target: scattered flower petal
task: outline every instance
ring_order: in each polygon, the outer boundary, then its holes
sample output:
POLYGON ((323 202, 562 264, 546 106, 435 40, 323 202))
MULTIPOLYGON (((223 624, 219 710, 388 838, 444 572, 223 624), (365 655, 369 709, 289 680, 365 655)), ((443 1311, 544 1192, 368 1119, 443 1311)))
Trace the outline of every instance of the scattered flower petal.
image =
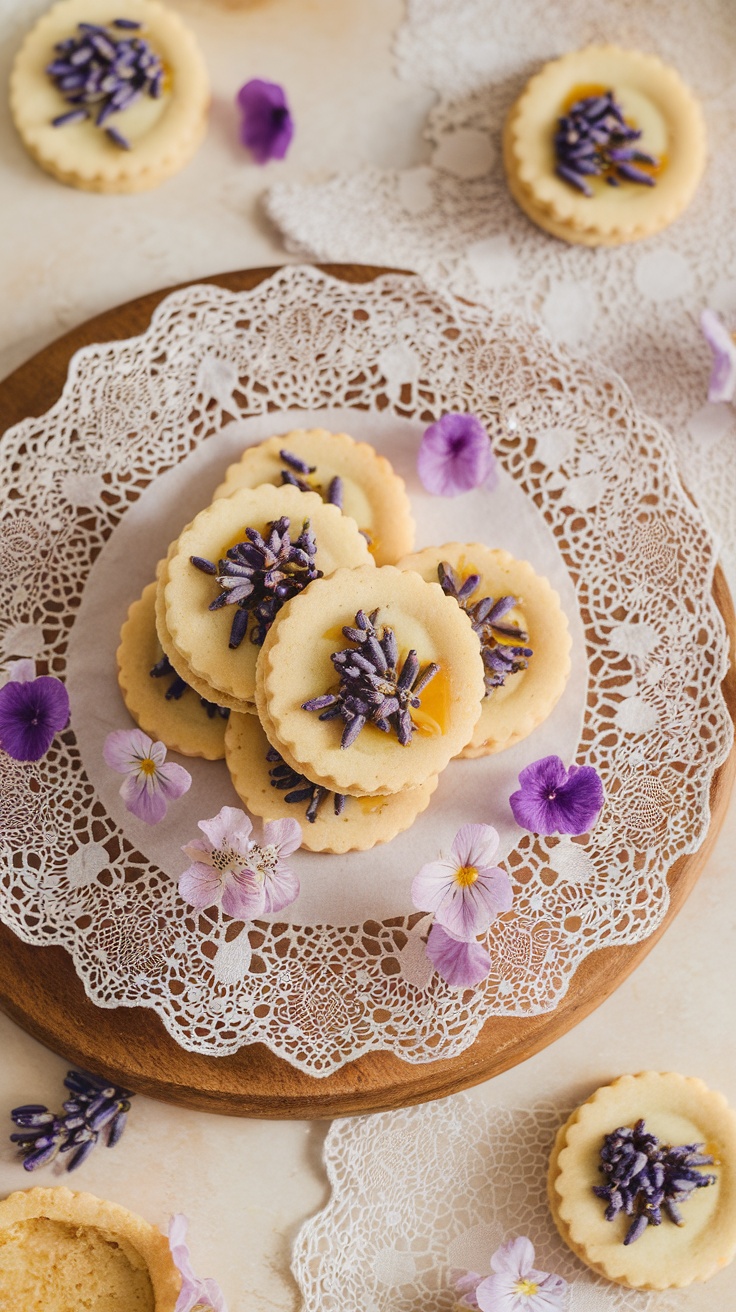
POLYGON ((432 912, 436 923, 444 927, 455 938, 469 943, 486 931, 497 916, 509 910, 512 904, 512 888, 510 880, 503 870, 490 864, 499 842, 498 832, 490 825, 466 824, 457 833, 448 856, 441 856, 437 861, 423 865, 412 883, 412 900, 417 909, 432 912))
POLYGON ((713 363, 708 392, 708 401, 712 403, 731 402, 736 398, 736 337, 728 331, 715 312, 706 308, 701 314, 701 328, 713 355, 713 363))
POLYGON ((302 835, 299 823, 291 818, 265 824, 263 845, 251 841, 252 823, 242 810, 226 806, 212 819, 198 822, 204 838, 197 838, 181 849, 193 861, 180 877, 179 892, 188 903, 198 909, 221 906, 224 913, 237 919, 250 920, 283 908, 295 900, 300 890, 299 879, 283 859, 300 847, 302 835))
POLYGON ((488 433, 479 419, 471 414, 451 413, 443 416, 425 430, 418 454, 417 466, 420 479, 426 490, 435 495, 455 496, 480 486, 488 481, 495 467, 495 458, 488 433))
POLYGON ((494 1274, 481 1281, 476 1287, 475 1294, 480 1312, 562 1312, 566 1305, 567 1284, 561 1277, 534 1269, 534 1249, 528 1237, 519 1237, 501 1246, 491 1257, 491 1266, 494 1274))
POLYGON ((166 746, 160 742, 155 743, 139 729, 114 731, 107 736, 103 749, 104 760, 113 770, 126 775, 119 791, 126 808, 147 824, 158 824, 165 816, 169 802, 178 798, 188 791, 192 782, 190 773, 180 765, 166 761, 166 746))
POLYGON ((457 1302, 461 1308, 478 1309, 476 1290, 484 1277, 475 1272, 467 1271, 456 1276, 454 1280, 454 1290, 457 1302))
POLYGON ((53 676, 27 677, 26 666, 33 662, 17 662, 21 667, 21 677, 11 677, 0 690, 0 747, 16 761, 38 761, 47 753, 56 734, 65 728, 69 722, 70 708, 68 693, 63 683, 53 676))
POLYGON ((36 664, 34 660, 30 658, 19 658, 10 661, 6 664, 4 674, 3 683, 12 682, 29 682, 36 678, 36 664))
POLYGON ((519 774, 520 789, 511 795, 509 802, 516 822, 533 833, 548 835, 555 833, 578 835, 588 832, 596 821, 604 802, 603 785, 597 772, 593 767, 572 765, 567 770, 558 756, 547 756, 525 767, 519 774))
POLYGON ((253 78, 241 87, 236 98, 243 116, 241 128, 241 141, 251 152, 258 163, 264 164, 273 159, 283 159, 286 155, 294 135, 294 125, 283 87, 278 84, 253 78))
POLYGON ((171 1217, 168 1234, 172 1258, 182 1277, 182 1286, 173 1312, 192 1312, 196 1308, 208 1312, 228 1312, 224 1296, 217 1282, 213 1278, 200 1279, 194 1273, 186 1237, 189 1223, 187 1217, 181 1213, 171 1217))
POLYGON ((437 972, 450 987, 463 989, 475 987, 488 976, 491 966, 491 958, 486 949, 476 941, 468 942, 455 938, 439 924, 432 924, 427 943, 427 955, 437 972))

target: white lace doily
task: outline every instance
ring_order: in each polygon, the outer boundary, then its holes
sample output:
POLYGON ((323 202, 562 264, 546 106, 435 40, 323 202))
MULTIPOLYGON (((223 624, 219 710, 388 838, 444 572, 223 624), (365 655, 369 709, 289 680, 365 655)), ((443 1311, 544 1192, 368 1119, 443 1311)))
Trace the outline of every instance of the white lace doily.
POLYGON ((270 190, 266 207, 293 250, 319 260, 357 260, 418 270, 429 284, 540 318, 552 336, 611 366, 625 378, 639 404, 674 434, 682 475, 722 542, 724 565, 732 590, 736 585, 736 407, 705 404, 711 358, 697 325, 702 307, 712 305, 736 328, 736 153, 733 144, 736 121, 736 25, 732 0, 523 0, 407 0, 407 15, 395 42, 400 76, 437 92, 438 102, 428 121, 429 161, 407 171, 367 169, 317 184, 278 184, 270 190), (529 77, 547 60, 592 42, 612 42, 658 55, 678 69, 702 101, 707 120, 710 160, 706 175, 688 212, 656 238, 614 250, 570 246, 540 231, 519 211, 507 191, 501 160, 501 128, 507 111, 529 77))
POLYGON ((563 1276, 570 1283, 568 1312, 681 1312, 687 1295, 680 1292, 654 1294, 626 1289, 603 1280, 578 1261, 557 1235, 546 1198, 547 1166, 556 1131, 571 1110, 547 1103, 512 1110, 481 1105, 470 1095, 462 1094, 425 1106, 332 1123, 323 1154, 332 1194, 325 1208, 301 1228, 293 1250, 292 1269, 301 1291, 306 1312, 451 1312, 454 1305, 451 1271, 458 1268, 490 1275, 490 1255, 504 1242, 522 1234, 534 1244, 536 1267, 563 1276))
POLYGON ((711 775, 728 753, 733 732, 720 687, 727 663, 727 634, 711 596, 714 552, 700 514, 679 485, 666 433, 642 416, 617 378, 578 361, 527 323, 431 293, 415 278, 392 274, 362 287, 343 283, 313 269, 290 267, 245 294, 200 285, 168 296, 142 337, 85 348, 74 357, 62 396, 48 414, 10 429, 0 445, 0 478, 7 491, 0 527, 0 660, 31 655, 68 680, 73 722, 36 766, 0 759, 0 907, 3 921, 28 942, 66 946, 93 1002, 154 1007, 175 1039, 189 1050, 221 1056, 257 1040, 312 1075, 324 1075, 365 1052, 385 1048, 415 1063, 462 1052, 489 1015, 534 1014, 555 1007, 579 963, 592 949, 640 941, 659 924, 667 908, 667 871, 679 857, 698 848, 708 828, 711 775), (196 834, 197 821, 236 801, 223 766, 191 760, 192 792, 152 829, 125 812, 100 753, 106 732, 130 723, 115 685, 114 649, 127 606, 151 577, 168 541, 207 498, 242 443, 313 416, 338 429, 347 412, 358 435, 371 432, 408 478, 423 542, 479 537, 526 555, 558 585, 571 621, 576 662, 565 700, 533 738, 497 758, 451 764, 426 815, 394 843, 345 858, 298 855, 303 894, 290 913, 244 928, 213 912, 195 916, 177 895, 181 844, 196 834), (515 883, 514 915, 489 934, 493 967, 486 987, 458 995, 431 974, 421 943, 428 923, 412 912, 409 891, 414 872, 469 819, 496 823, 503 832, 505 864, 515 883), (506 803, 522 765, 552 750, 596 765, 605 784, 607 804, 589 841, 537 839, 514 828, 506 803), (413 467, 419 436, 428 419, 461 408, 486 421, 505 471, 498 491, 447 501, 421 494, 413 467))

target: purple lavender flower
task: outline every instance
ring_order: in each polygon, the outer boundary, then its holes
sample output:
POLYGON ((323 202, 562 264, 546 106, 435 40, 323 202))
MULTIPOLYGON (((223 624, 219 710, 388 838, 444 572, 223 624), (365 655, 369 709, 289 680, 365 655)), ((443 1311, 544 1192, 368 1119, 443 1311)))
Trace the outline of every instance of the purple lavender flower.
POLYGON ((525 767, 519 774, 520 789, 511 795, 509 802, 516 822, 533 833, 548 835, 556 833, 575 835, 586 833, 596 820, 605 800, 602 783, 594 767, 571 765, 567 770, 559 756, 547 756, 525 767))
POLYGON ((599 1169, 606 1181, 605 1185, 593 1186, 593 1193, 607 1203, 605 1218, 612 1223, 620 1214, 632 1218, 623 1241, 624 1245, 629 1245, 639 1239, 649 1225, 660 1226, 665 1215, 677 1226, 685 1224, 678 1205, 685 1202, 696 1189, 710 1186, 716 1182, 716 1175, 702 1173, 700 1167, 713 1164, 714 1158, 703 1151, 703 1144, 670 1145, 662 1144, 655 1135, 646 1132, 643 1118, 632 1127, 622 1126, 605 1136, 601 1147, 599 1169))
POLYGON ((184 1214, 176 1214, 170 1219, 168 1236, 173 1260, 182 1277, 182 1286, 173 1312, 192 1312, 196 1307, 206 1312, 227 1312, 227 1306, 221 1290, 217 1282, 211 1278, 200 1279, 194 1273, 186 1237, 189 1221, 184 1214))
POLYGON ((166 762, 167 749, 162 742, 153 742, 141 729, 114 731, 107 735, 103 748, 103 755, 107 765, 126 776, 119 791, 127 809, 147 824, 158 824, 165 816, 169 802, 182 796, 191 787, 192 777, 185 768, 173 762, 166 762))
POLYGON ((450 987, 462 989, 472 988, 479 984, 488 976, 491 966, 491 958, 486 949, 476 940, 469 942, 460 939, 451 934, 440 925, 435 923, 431 927, 426 948, 427 955, 436 971, 450 987))
POLYGON ((562 1312, 566 1305, 567 1282, 561 1277, 534 1268, 535 1250, 528 1237, 520 1236, 501 1246, 491 1257, 492 1274, 477 1285, 475 1295, 480 1312, 562 1312))
POLYGON ((34 669, 28 661, 19 661, 11 669, 8 680, 0 690, 0 747, 16 761, 38 761, 46 754, 56 733, 67 727, 70 714, 70 705, 67 690, 60 680, 52 676, 33 677, 34 669))
POLYGON ((265 164, 273 159, 283 159, 287 154, 294 132, 294 125, 284 89, 278 84, 258 79, 252 79, 242 86, 237 94, 236 101, 242 112, 241 141, 251 152, 259 164, 265 164))
POLYGON ((411 889, 412 901, 418 909, 434 913, 435 921, 456 938, 468 942, 476 940, 479 934, 485 933, 495 918, 511 908, 513 897, 510 880, 505 872, 490 864, 499 844, 499 835, 491 825, 465 824, 456 835, 449 854, 423 866, 415 877, 411 889))
POLYGON ((564 116, 560 117, 554 139, 557 176, 590 199, 595 193, 586 179, 590 176, 605 177, 607 183, 616 187, 627 181, 651 187, 656 185, 656 179, 640 165, 656 169, 661 162, 638 146, 643 132, 627 123, 621 107, 611 90, 603 94, 586 97, 575 102, 564 116))
POLYGON ((32 1171, 50 1163, 59 1153, 68 1155, 65 1166, 69 1172, 78 1168, 102 1138, 108 1147, 114 1147, 121 1138, 134 1093, 85 1072, 70 1069, 63 1083, 72 1095, 63 1104, 63 1114, 55 1115, 45 1105, 29 1104, 11 1110, 11 1119, 19 1129, 9 1137, 17 1145, 25 1170, 32 1171))
POLYGON ((496 465, 488 433, 478 418, 470 414, 450 413, 443 416, 425 430, 418 454, 417 465, 420 480, 427 491, 435 495, 455 496, 485 484, 490 486, 496 465))
POLYGON ((712 403, 725 402, 733 402, 736 397, 736 336, 730 333, 713 310, 705 309, 701 316, 701 328, 713 355, 713 362, 709 385, 708 401, 712 403))

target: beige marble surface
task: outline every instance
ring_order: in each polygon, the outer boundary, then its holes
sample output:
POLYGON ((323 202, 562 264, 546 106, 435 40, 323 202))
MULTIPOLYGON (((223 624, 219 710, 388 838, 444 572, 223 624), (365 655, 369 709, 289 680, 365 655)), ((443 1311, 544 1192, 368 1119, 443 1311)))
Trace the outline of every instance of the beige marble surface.
MULTIPOLYGON (((288 259, 259 209, 258 195, 274 176, 318 176, 350 162, 403 166, 424 160, 421 126, 432 96, 400 84, 391 71, 390 39, 401 12, 400 0, 253 0, 180 0, 174 5, 196 31, 211 68, 215 99, 208 141, 189 169, 157 191, 137 197, 97 198, 62 188, 35 168, 15 138, 5 107, 0 108, 0 192, 4 235, 0 248, 0 377, 73 324, 134 295, 199 275, 288 259), (253 75, 281 80, 289 90, 299 130, 289 160, 262 172, 239 149, 230 104, 236 87, 253 75)), ((176 1209, 189 1214, 195 1266, 221 1280, 232 1312, 291 1312, 300 1302, 289 1272, 289 1246, 301 1222, 327 1200, 327 1183, 321 1166, 322 1124, 237 1121, 183 1111, 139 1098, 121 1149, 95 1154, 74 1179, 78 1186, 122 1202, 162 1225, 176 1209)), ((736 841, 736 806, 732 808, 717 848, 685 909, 642 966, 599 1010, 550 1049, 479 1089, 474 1097, 515 1106, 547 1095, 573 1101, 622 1071, 668 1068, 699 1075, 736 1103, 736 1048, 733 1042, 733 998, 736 993, 736 893, 731 855, 736 841)), ((9 1107, 32 1099, 58 1105, 65 1064, 0 1016, 0 1194, 30 1183, 4 1138, 3 1119, 9 1107)), ((20 36, 46 0, 0 0, 0 76, 4 82, 20 36)), ((693 1312, 728 1312, 736 1307, 736 1266, 706 1286, 689 1292, 684 1305, 693 1312)), ((37 1177, 42 1184, 59 1179, 50 1167, 37 1177)))

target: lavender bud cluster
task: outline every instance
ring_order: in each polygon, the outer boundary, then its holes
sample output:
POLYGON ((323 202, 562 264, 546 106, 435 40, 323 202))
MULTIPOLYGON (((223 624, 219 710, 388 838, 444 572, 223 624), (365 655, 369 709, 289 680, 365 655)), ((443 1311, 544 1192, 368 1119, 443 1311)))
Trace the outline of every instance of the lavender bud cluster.
POLYGON ((703 1153, 701 1144, 673 1146, 661 1144, 656 1136, 646 1132, 644 1120, 639 1120, 633 1128, 621 1127, 606 1136, 600 1154, 600 1170, 607 1180, 606 1185, 593 1186, 593 1193, 608 1204, 605 1213, 606 1220, 613 1221, 621 1212, 633 1218, 623 1242, 628 1245, 636 1241, 650 1225, 661 1225, 663 1211, 678 1227, 684 1223, 678 1205, 689 1198, 693 1190, 715 1184, 715 1175, 705 1174, 698 1168, 713 1164, 713 1158, 703 1153))
POLYGON ((509 595, 496 600, 487 597, 470 604, 470 599, 479 586, 480 576, 474 573, 461 580, 449 562, 441 562, 438 568, 438 578, 445 594, 454 598, 466 613, 480 642, 484 669, 485 697, 497 687, 502 686, 508 676, 527 668, 529 659, 534 653, 527 645, 529 636, 517 626, 500 622, 505 614, 518 604, 518 599, 509 595))
MULTIPOLYGON (((270 748, 266 755, 267 762, 273 763, 269 773, 271 786, 286 793, 284 800, 291 804, 306 803, 305 817, 310 823, 314 823, 321 805, 330 794, 325 787, 313 783, 286 763, 276 749, 270 748)), ((339 816, 345 807, 346 797, 338 793, 333 793, 333 807, 335 816, 339 816)))
POLYGON ((126 33, 138 32, 142 25, 134 20, 117 18, 108 27, 91 23, 78 23, 78 34, 54 45, 55 57, 45 70, 63 97, 73 108, 51 120, 55 128, 93 118, 96 126, 103 127, 110 141, 121 149, 130 149, 130 142, 116 127, 104 125, 111 116, 128 108, 144 94, 158 99, 162 95, 164 70, 159 57, 144 38, 138 35, 121 36, 110 28, 126 33))
POLYGON ((63 1081, 72 1096, 63 1103, 63 1114, 54 1114, 45 1105, 29 1104, 11 1110, 11 1120, 20 1129, 9 1138, 17 1145, 26 1170, 32 1171, 51 1162, 59 1153, 70 1154, 65 1167, 71 1171, 80 1166, 102 1137, 108 1147, 113 1147, 119 1142, 125 1127, 133 1093, 125 1089, 115 1086, 87 1073, 71 1070, 63 1081))
POLYGON ((633 144, 641 138, 642 132, 626 123, 622 110, 611 90, 602 94, 583 98, 572 105, 567 114, 559 118, 554 140, 557 175, 589 198, 594 194, 586 176, 604 176, 609 185, 618 186, 622 180, 648 186, 655 186, 655 177, 636 166, 643 163, 658 168, 659 160, 633 144))

